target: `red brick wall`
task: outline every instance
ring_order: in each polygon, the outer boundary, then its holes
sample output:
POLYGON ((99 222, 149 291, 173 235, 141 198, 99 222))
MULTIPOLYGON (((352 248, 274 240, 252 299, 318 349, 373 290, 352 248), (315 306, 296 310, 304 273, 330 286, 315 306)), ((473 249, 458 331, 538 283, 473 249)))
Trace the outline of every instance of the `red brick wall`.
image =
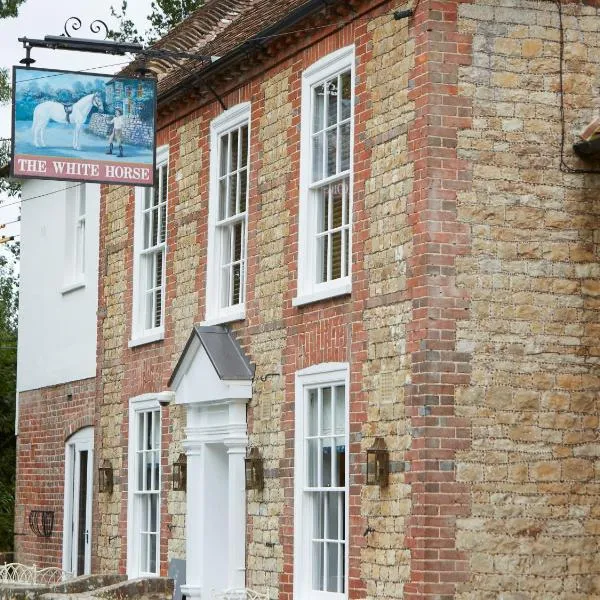
POLYGON ((407 410, 413 430, 412 444, 406 455, 411 467, 406 479, 412 486, 413 511, 408 523, 406 544, 411 550, 411 577, 405 588, 405 599, 454 597, 457 583, 469 580, 468 555, 456 549, 456 517, 468 516, 470 500, 467 486, 456 481, 455 462, 456 451, 470 446, 470 420, 455 415, 455 395, 457 388, 470 382, 470 355, 456 351, 456 330, 458 321, 469 318, 469 290, 457 288, 455 259, 470 249, 470 229, 457 220, 456 192, 470 190, 471 175, 468 161, 458 159, 456 150, 458 130, 471 125, 471 100, 460 95, 458 87, 458 66, 472 63, 471 36, 457 32, 459 0, 439 1, 421 0, 414 22, 416 66, 411 75, 414 86, 410 93, 416 104, 416 119, 409 133, 409 155, 415 163, 414 189, 409 199, 413 237, 413 254, 407 265, 413 310, 407 334, 407 342, 412 364, 412 381, 407 391, 407 410))
POLYGON ((65 459, 65 443, 69 437, 83 427, 93 425, 96 390, 95 378, 24 392, 19 393, 19 428, 17 440, 17 469, 15 535, 15 560, 25 564, 34 564, 39 567, 62 566, 65 459), (50 538, 38 537, 29 527, 29 514, 31 510, 54 510, 54 529, 50 538))

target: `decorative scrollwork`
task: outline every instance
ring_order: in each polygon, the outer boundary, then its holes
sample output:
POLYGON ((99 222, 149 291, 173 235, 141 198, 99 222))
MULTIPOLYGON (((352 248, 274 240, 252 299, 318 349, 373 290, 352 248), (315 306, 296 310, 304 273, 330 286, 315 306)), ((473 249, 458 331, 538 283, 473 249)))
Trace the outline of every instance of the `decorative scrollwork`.
MULTIPOLYGON (((72 34, 82 28, 82 21, 77 17, 69 17, 64 24, 64 34, 68 37, 72 37, 72 34)), ((89 28, 92 33, 97 35, 104 31, 104 37, 101 39, 106 39, 108 35, 109 29, 106 23, 100 19, 96 19, 91 23, 89 28)))
POLYGON ((103 21, 99 19, 95 19, 91 24, 90 29, 92 33, 97 34, 104 30, 104 39, 106 39, 108 35, 109 30, 107 24, 103 21))
POLYGON ((70 17, 65 21, 64 28, 64 32, 67 37, 72 37, 71 33, 80 29, 82 25, 81 20, 77 17, 70 17))

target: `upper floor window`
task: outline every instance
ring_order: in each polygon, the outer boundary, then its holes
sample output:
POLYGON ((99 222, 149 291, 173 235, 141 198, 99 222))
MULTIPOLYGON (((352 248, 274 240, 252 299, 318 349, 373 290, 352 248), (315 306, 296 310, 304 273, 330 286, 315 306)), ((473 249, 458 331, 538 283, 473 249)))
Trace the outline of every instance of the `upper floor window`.
POLYGON ((168 147, 163 147, 157 150, 157 165, 155 175, 155 185, 151 188, 136 188, 136 202, 134 242, 134 268, 132 340, 129 345, 136 345, 160 339, 164 336, 164 306, 166 282, 165 274, 166 262, 167 198, 168 166, 168 147))
POLYGON ((349 47, 337 51, 320 60, 304 72, 302 84, 302 113, 299 227, 298 294, 293 303, 297 305, 350 292, 351 286, 352 162, 353 130, 354 47, 349 47))
POLYGON ((228 110, 214 120, 211 126, 211 154, 208 255, 207 266, 206 322, 224 322, 245 318, 245 287, 247 268, 246 252, 247 242, 248 189, 249 173, 249 129, 250 105, 246 103, 228 110))
POLYGON ((66 219, 65 242, 65 285, 64 292, 81 287, 85 282, 85 272, 86 222, 86 184, 75 185, 67 183, 66 192, 66 219))

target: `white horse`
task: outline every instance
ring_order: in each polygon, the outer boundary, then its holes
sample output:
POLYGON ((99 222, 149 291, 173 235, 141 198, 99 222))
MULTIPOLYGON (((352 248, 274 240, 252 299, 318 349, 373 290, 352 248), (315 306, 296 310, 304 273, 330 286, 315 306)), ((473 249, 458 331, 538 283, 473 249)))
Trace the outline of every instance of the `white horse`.
MULTIPOLYGON (((33 142, 36 147, 45 147, 45 133, 47 125, 51 121, 62 123, 67 123, 67 114, 64 105, 55 101, 46 101, 37 105, 34 110, 32 126, 33 138, 33 142)), ((87 118, 93 106, 95 106, 101 111, 103 111, 103 102, 100 93, 93 93, 83 97, 72 106, 72 111, 70 114, 70 122, 74 124, 73 149, 80 150, 79 136, 81 129, 87 118)))

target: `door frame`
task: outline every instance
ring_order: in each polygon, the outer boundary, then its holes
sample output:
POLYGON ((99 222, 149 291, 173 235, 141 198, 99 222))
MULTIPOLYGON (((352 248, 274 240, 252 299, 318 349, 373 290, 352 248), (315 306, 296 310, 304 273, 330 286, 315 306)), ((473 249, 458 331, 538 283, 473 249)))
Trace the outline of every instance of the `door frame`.
POLYGON ((86 521, 87 539, 84 558, 84 572, 78 575, 91 573, 92 506, 93 496, 94 450, 94 432, 93 427, 84 427, 68 438, 65 443, 65 464, 63 530, 63 555, 62 566, 63 570, 73 573, 77 567, 77 554, 78 532, 75 527, 78 522, 79 505, 76 499, 79 494, 80 487, 79 474, 79 452, 88 451, 87 468, 86 509, 86 521))

